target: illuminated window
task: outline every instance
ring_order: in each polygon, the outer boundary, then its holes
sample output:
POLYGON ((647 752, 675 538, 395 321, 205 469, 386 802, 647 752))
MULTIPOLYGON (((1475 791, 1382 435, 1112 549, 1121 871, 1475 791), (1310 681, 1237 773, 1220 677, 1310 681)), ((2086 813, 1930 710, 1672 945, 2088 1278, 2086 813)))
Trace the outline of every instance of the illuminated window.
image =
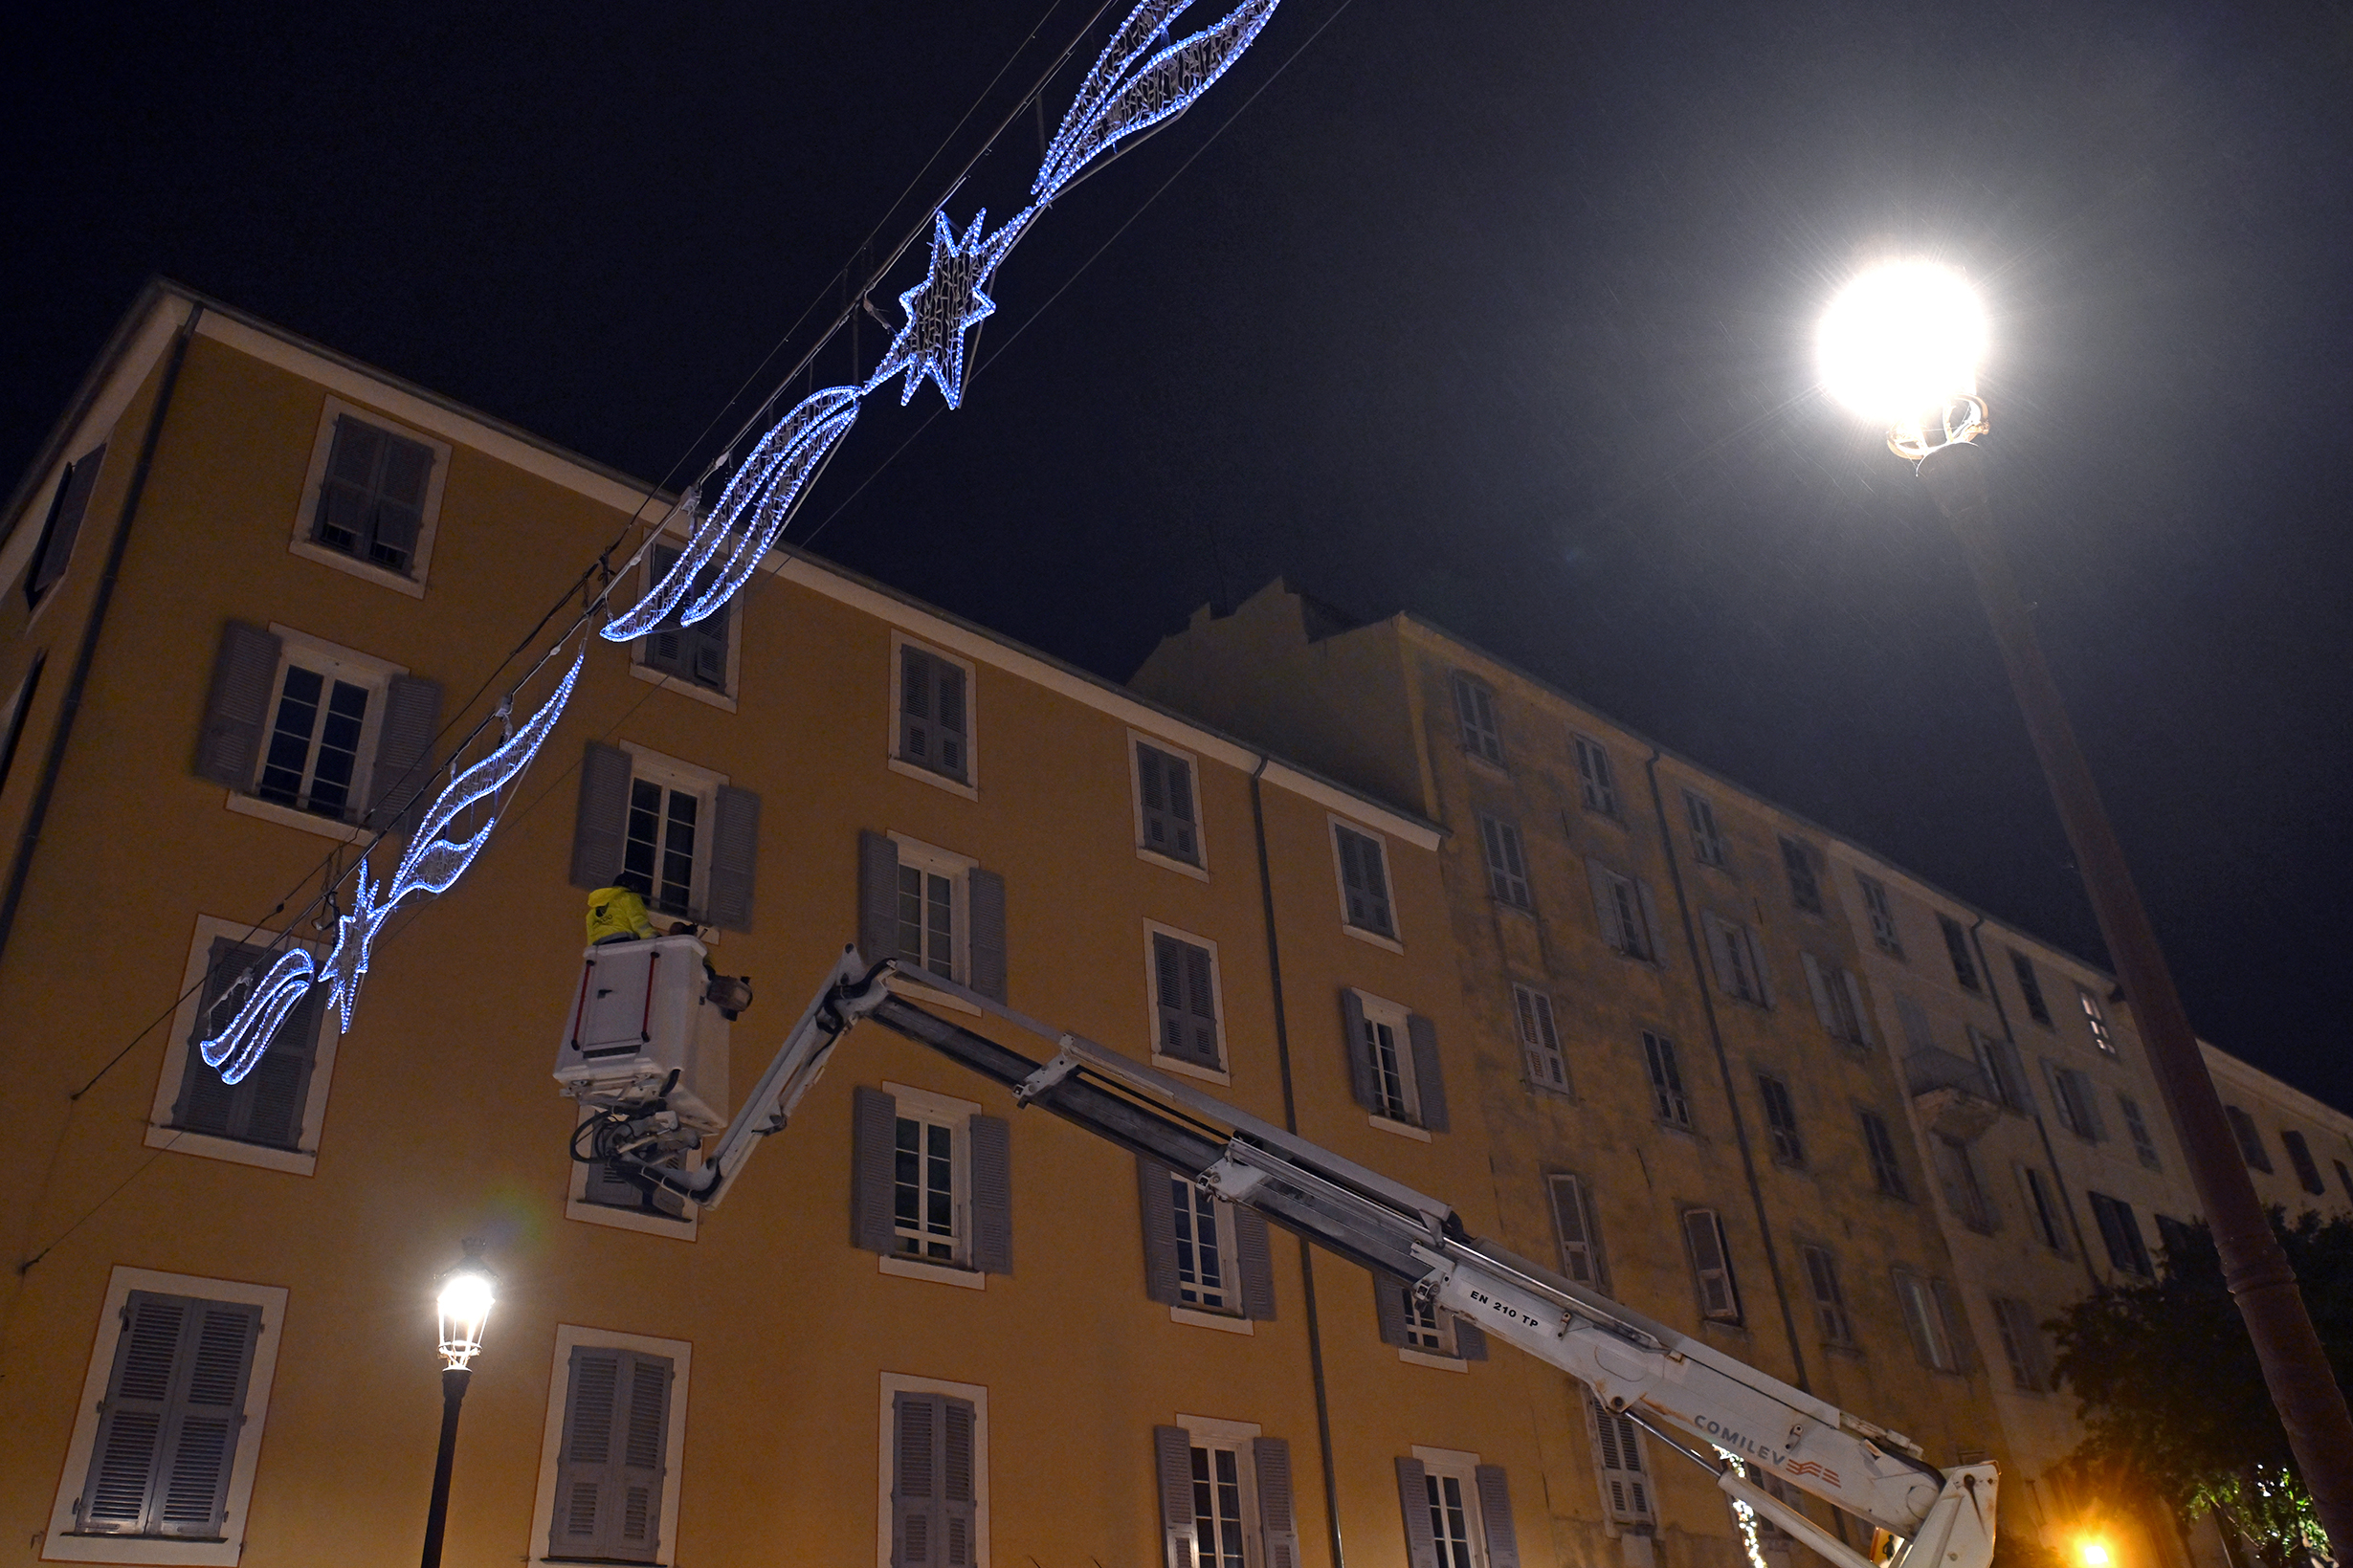
POLYGON ((2100 1003, 2089 990, 2078 987, 2078 996, 2089 1032, 2095 1047, 2103 1054, 2114 1058, 2118 1054, 2111 1030, 2100 1003))

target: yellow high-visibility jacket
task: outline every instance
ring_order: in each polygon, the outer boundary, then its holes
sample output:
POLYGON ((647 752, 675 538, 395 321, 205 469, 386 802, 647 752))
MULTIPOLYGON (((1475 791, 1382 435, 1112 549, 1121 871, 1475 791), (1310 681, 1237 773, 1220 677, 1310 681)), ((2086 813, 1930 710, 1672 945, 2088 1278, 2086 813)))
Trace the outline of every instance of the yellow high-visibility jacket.
POLYGON ((588 943, 592 945, 601 940, 613 938, 651 939, 658 934, 651 923, 644 901, 633 890, 618 886, 599 889, 588 895, 586 924, 588 943))

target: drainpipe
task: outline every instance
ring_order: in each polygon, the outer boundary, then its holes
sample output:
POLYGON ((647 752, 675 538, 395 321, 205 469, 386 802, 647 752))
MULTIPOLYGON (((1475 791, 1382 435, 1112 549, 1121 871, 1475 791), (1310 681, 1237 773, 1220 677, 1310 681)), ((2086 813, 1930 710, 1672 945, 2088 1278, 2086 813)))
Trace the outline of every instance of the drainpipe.
POLYGON ((1811 1391, 1797 1326, 1791 1308, 1721 1029, 1707 981, 1708 967, 1674 846, 1674 837, 1665 809, 1656 765, 1663 752, 1654 746, 1645 765, 1676 900, 1713 1048, 1723 1084, 1743 1167, 1763 1241, 1770 1277, 1788 1343, 1798 1388, 1811 1391))
MULTIPOLYGON (((1299 1128, 1263 807, 1261 777, 1273 759, 1263 754, 1250 776, 1251 802, 1270 979, 1275 1035, 1286 1131, 1297 1135, 1299 1128)), ((1336 1471, 1327 1384, 1321 1343, 1312 1248, 1303 1235, 1299 1242, 1304 1299, 1304 1313, 1322 1475, 1332 1568, 1345 1568, 1336 1485, 1336 1471)))
POLYGON ((119 577, 164 424, 189 342, 205 306, 192 303, 187 318, 175 336, 84 629, 78 654, 11 867, 5 897, 0 899, 0 956, 4 956, 19 910, 35 853, 119 577))
MULTIPOLYGON (((2095 1294, 2102 1289, 2048 1130, 2036 1100, 2031 1115, 2080 1258, 2095 1294)), ((1987 961, 1980 932, 1986 917, 1980 913, 1967 930, 1971 946, 1976 955, 1980 972, 1986 976, 1987 992, 1996 1009, 2006 1040, 2016 1049, 2018 1043, 1991 966, 1987 961)), ((2031 1078, 2027 1090, 2031 1100, 2031 1078)))

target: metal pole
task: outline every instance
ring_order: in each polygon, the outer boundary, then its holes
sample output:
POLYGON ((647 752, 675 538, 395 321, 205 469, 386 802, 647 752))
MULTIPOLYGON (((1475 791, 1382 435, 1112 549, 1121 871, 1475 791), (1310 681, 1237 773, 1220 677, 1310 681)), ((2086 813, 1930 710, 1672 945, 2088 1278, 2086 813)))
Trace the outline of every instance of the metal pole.
POLYGON ((443 1409, 433 1483, 423 1549, 422 1568, 440 1568, 449 1493, 460 1411, 472 1372, 466 1368, 445 1368, 442 1374, 443 1409))
POLYGON ((2341 1561, 2353 1546, 2353 1421, 2308 1315, 2293 1271, 2253 1189, 2198 1045, 2037 640, 2032 622, 1992 527, 1982 452, 1964 442, 1936 451, 1920 464, 1920 475, 1950 523, 1966 556, 2113 962, 2176 1128, 2233 1298, 2245 1323, 2298 1468, 2341 1561))

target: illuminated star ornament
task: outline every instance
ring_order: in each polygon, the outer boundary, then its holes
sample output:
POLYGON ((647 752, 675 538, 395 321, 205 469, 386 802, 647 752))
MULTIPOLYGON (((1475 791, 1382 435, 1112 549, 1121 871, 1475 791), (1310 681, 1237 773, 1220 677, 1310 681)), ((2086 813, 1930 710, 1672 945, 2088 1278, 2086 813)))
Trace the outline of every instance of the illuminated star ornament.
POLYGON ((903 370, 906 379, 899 400, 904 407, 926 377, 936 384, 950 409, 961 408, 967 331, 994 313, 996 306, 984 286, 1021 231, 1011 224, 984 241, 987 211, 982 208, 960 241, 943 209, 936 213, 929 270, 923 280, 899 297, 907 319, 862 390, 871 390, 903 370))

